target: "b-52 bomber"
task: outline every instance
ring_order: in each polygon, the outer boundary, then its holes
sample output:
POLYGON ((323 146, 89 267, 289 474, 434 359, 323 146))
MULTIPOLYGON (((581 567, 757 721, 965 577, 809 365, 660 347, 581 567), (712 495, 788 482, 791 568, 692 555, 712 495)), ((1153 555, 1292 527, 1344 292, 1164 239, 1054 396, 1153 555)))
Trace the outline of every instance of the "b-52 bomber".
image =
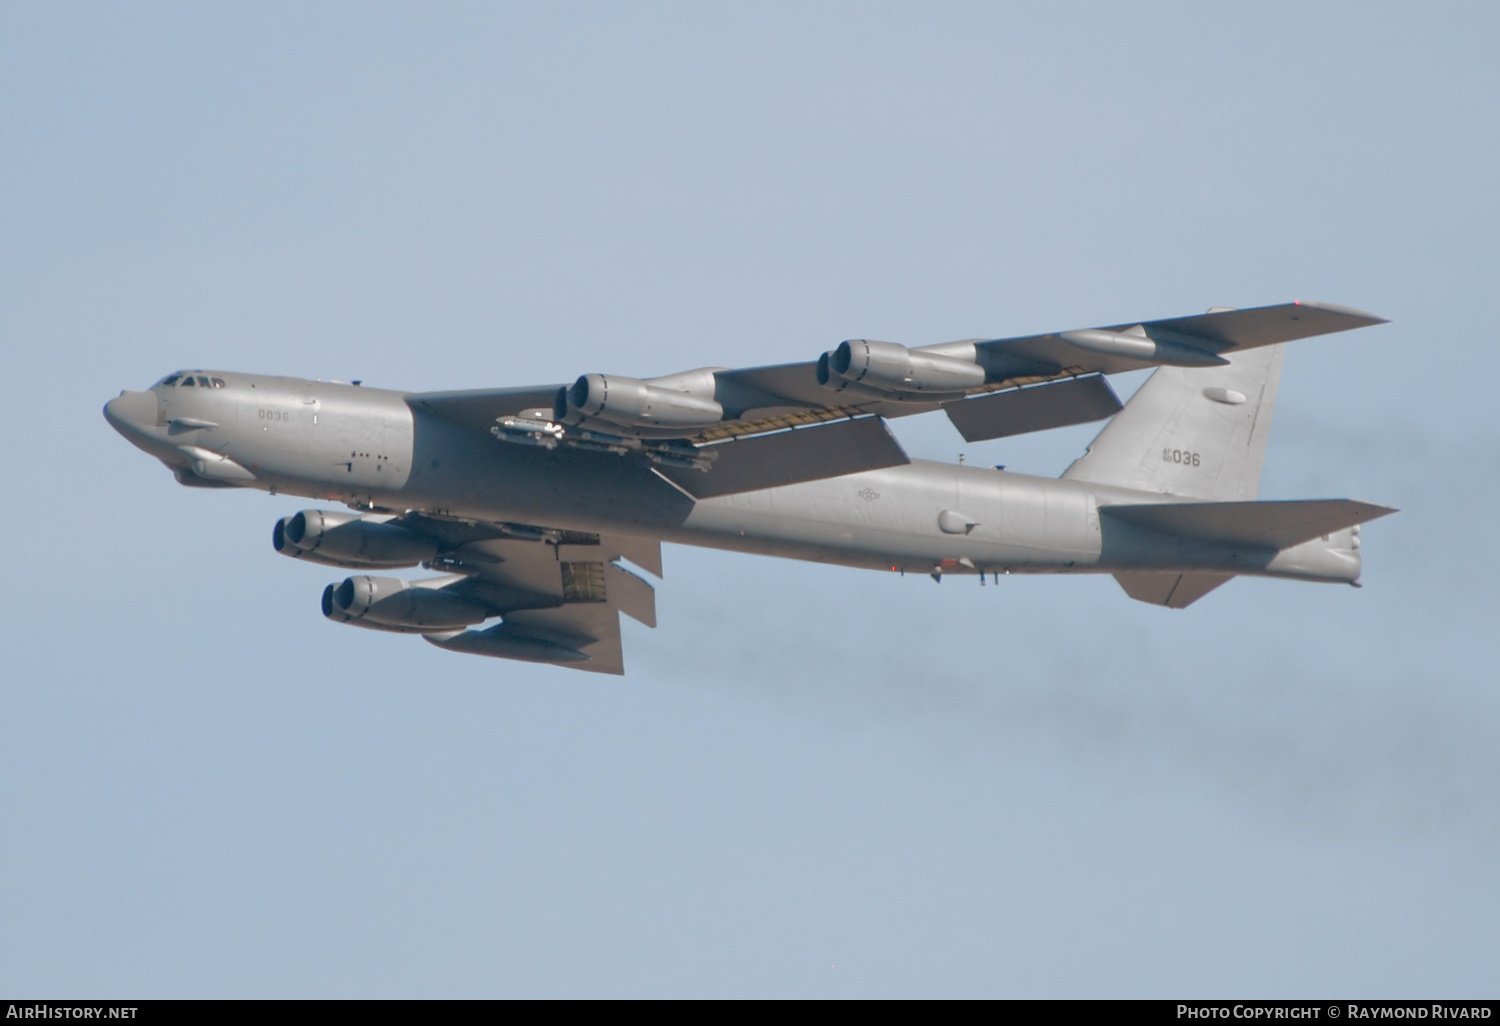
POLYGON ((1021 337, 921 345, 849 339, 810 362, 737 369, 710 367, 645 380, 590 372, 569 385, 411 393, 297 378, 196 370, 170 374, 147 391, 126 391, 105 405, 106 420, 130 442, 167 465, 181 484, 201 488, 251 488, 344 504, 345 509, 307 509, 274 524, 273 547, 283 555, 361 572, 323 590, 322 612, 334 622, 417 635, 446 650, 622 674, 619 613, 655 627, 654 587, 621 562, 661 577, 660 544, 672 542, 884 571, 987 580, 1023 573, 1108 573, 1136 600, 1180 610, 1238 575, 1359 584, 1360 524, 1394 510, 1348 499, 1255 501, 1286 342, 1385 322, 1350 308, 1303 302, 1021 337), (987 440, 1110 418, 1088 449, 1059 479, 909 459, 888 429, 887 419, 942 410, 966 441, 987 440), (1123 407, 1106 376, 1151 367, 1158 368, 1123 407), (419 565, 440 575, 415 581, 373 572, 419 565))

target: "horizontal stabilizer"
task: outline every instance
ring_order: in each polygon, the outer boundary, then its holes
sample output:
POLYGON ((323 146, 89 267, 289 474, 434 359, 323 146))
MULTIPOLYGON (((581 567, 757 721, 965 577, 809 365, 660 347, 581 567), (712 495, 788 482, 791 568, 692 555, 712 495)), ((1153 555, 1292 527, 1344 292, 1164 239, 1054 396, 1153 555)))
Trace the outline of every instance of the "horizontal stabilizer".
POLYGON ((1121 572, 1113 575, 1129 597, 1144 602, 1176 609, 1185 608, 1231 579, 1235 575, 1204 572, 1176 573, 1144 572, 1121 572))
POLYGON ((1395 508, 1353 500, 1323 500, 1154 504, 1099 506, 1100 514, 1135 526, 1170 536, 1237 546, 1282 549, 1395 512, 1395 508))
POLYGON ((1007 391, 947 404, 943 410, 967 442, 976 442, 1084 423, 1112 416, 1123 407, 1105 377, 1094 375, 1007 391))
POLYGON ((655 467, 657 472, 697 499, 771 488, 906 464, 911 462, 880 417, 867 417, 742 438, 701 447, 699 453, 713 457, 709 471, 670 467, 655 467))

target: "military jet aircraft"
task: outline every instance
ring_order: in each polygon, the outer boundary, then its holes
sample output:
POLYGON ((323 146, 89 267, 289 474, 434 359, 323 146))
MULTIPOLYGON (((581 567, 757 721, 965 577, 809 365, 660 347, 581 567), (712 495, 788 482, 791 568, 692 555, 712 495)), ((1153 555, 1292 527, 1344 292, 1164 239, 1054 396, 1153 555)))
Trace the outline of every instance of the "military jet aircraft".
POLYGON ((107 402, 104 416, 129 442, 165 463, 183 486, 249 488, 341 503, 346 509, 306 509, 274 525, 273 547, 286 556, 364 572, 324 589, 322 611, 334 622, 417 635, 448 650, 622 674, 619 612, 655 627, 654 589, 621 561, 660 578, 663 541, 895 572, 990 579, 1021 573, 1109 573, 1133 599, 1180 610, 1239 574, 1359 584, 1361 523, 1394 511, 1388 507, 1344 499, 1255 502, 1286 342, 1385 322, 1380 317, 1328 304, 1301 302, 1005 339, 979 339, 912 347, 875 340, 848 340, 810 362, 740 369, 709 367, 647 380, 590 372, 569 385, 420 393, 221 371, 182 371, 107 402), (969 442, 1111 418, 1086 452, 1055 480, 978 467, 909 460, 885 420, 941 410, 969 442), (1123 408, 1106 376, 1155 366, 1154 373, 1123 408), (367 572, 419 565, 440 575, 416 581, 367 572))

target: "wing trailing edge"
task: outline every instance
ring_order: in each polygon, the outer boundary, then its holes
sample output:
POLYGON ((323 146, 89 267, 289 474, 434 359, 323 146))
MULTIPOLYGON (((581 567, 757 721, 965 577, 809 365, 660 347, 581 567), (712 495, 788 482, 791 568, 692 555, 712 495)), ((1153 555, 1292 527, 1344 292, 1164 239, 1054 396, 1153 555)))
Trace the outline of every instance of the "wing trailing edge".
POLYGON ((945 404, 942 409, 966 441, 977 442, 1090 422, 1112 416, 1123 407, 1114 391, 1102 375, 1090 376, 1019 388, 945 404))
POLYGON ((747 492, 907 464, 911 461, 880 417, 865 417, 750 437, 737 438, 703 447, 698 451, 713 458, 707 472, 687 468, 657 467, 656 472, 696 499, 747 492))

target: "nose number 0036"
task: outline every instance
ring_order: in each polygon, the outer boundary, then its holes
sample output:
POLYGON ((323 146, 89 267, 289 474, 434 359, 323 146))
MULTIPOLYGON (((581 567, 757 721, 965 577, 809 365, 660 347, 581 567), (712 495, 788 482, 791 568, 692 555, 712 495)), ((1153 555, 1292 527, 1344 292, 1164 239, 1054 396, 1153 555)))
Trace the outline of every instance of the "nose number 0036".
POLYGON ((276 410, 258 409, 258 419, 273 421, 289 421, 290 417, 289 413, 276 410))
POLYGON ((1175 449, 1164 448, 1162 454, 1163 462, 1194 466, 1200 466, 1200 453, 1175 449))

